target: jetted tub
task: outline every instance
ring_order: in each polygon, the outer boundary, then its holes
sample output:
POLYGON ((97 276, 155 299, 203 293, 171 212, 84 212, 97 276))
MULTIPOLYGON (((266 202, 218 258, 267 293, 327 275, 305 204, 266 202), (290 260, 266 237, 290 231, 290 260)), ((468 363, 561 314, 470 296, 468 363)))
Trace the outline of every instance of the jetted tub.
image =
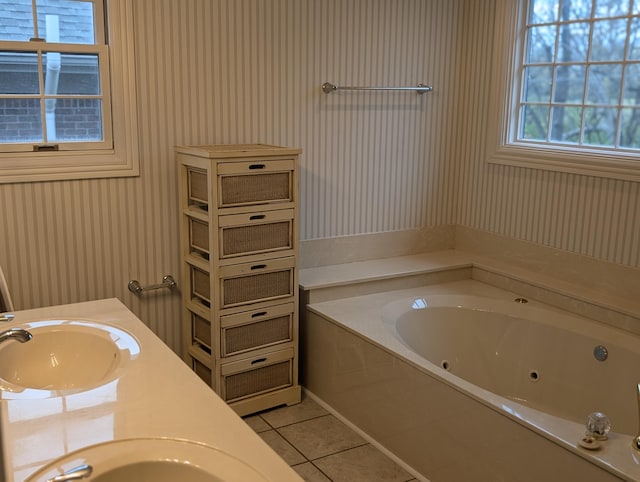
POLYGON ((640 338, 593 321, 532 301, 525 302, 522 296, 470 280, 307 305, 303 327, 303 375, 305 387, 430 481, 561 481, 640 480, 640 454, 630 446, 638 428, 637 385, 640 381, 640 338), (598 450, 588 450, 580 446, 588 413, 605 412, 613 425, 608 440, 601 442, 598 450))
POLYGON ((517 296, 509 300, 491 299, 468 295, 427 295, 391 303, 383 310, 383 320, 409 348, 428 361, 481 388, 519 403, 568 420, 583 423, 589 414, 596 411, 604 413, 612 420, 615 431, 635 436, 638 428, 638 404, 632 392, 640 381, 640 339, 590 321, 546 308, 517 296))

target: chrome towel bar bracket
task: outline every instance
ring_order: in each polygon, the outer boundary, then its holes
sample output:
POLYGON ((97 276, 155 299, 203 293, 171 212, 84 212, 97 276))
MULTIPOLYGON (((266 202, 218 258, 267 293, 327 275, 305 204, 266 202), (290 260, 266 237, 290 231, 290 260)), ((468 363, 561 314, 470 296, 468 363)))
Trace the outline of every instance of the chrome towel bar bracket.
POLYGON ((128 290, 139 296, 143 292, 165 288, 170 289, 174 289, 177 285, 174 279, 171 275, 167 275, 162 278, 162 283, 145 286, 142 286, 139 281, 135 280, 130 280, 128 284, 128 290))
POLYGON ((432 91, 432 87, 421 83, 414 87, 369 87, 347 86, 337 86, 329 82, 325 82, 322 86, 322 89, 325 94, 329 94, 337 90, 367 91, 411 91, 422 94, 432 91))

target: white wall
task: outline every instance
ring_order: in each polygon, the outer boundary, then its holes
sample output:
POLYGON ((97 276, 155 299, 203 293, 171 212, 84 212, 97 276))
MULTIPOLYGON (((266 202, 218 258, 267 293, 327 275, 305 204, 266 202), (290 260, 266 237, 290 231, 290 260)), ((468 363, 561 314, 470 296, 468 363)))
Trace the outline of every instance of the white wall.
POLYGON ((125 289, 129 279, 158 283, 164 274, 180 275, 176 170, 172 147, 177 144, 266 142, 301 147, 301 236, 303 240, 429 227, 455 223, 572 251, 631 266, 639 267, 640 194, 638 184, 486 165, 483 158, 493 19, 493 0, 135 0, 135 19, 141 173, 140 178, 0 185, 0 261, 11 284, 15 303, 21 309, 108 297, 119 297, 176 351, 180 348, 179 295, 157 292, 138 298, 125 289), (322 94, 320 87, 325 80, 344 85, 411 85, 421 82, 434 85, 434 92, 420 97, 411 93, 350 93, 322 94))

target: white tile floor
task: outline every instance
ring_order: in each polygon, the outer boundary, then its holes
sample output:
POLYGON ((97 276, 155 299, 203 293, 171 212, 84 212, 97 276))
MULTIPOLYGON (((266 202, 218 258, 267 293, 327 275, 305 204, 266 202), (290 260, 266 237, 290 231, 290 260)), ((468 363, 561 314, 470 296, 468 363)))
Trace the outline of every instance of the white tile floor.
POLYGON ((415 481, 412 475, 408 473, 311 399, 304 395, 300 404, 268 410, 255 415, 245 417, 245 421, 305 480, 311 482, 402 482, 415 481))

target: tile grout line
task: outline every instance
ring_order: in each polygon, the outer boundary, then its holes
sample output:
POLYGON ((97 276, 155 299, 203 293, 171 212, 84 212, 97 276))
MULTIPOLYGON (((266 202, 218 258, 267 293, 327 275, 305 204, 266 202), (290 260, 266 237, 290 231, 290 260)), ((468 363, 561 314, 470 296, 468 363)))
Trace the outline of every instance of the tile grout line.
POLYGON ((271 424, 265 419, 260 416, 260 414, 258 414, 263 421, 269 425, 272 429, 277 430, 281 428, 287 427, 301 423, 329 416, 332 416, 332 414, 328 412, 327 413, 320 415, 312 416, 312 417, 301 420, 297 420, 297 421, 276 427, 271 424))
POLYGON ((372 445, 365 441, 364 442, 364 443, 351 447, 344 449, 339 450, 313 459, 307 459, 311 462, 317 461, 321 459, 333 456, 339 454, 344 453, 357 448, 363 447, 367 445, 372 445))
MULTIPOLYGON (((276 427, 274 423, 270 423, 266 418, 262 416, 266 412, 254 414, 264 425, 265 430, 256 433, 261 433, 269 431, 274 431, 286 444, 289 447, 304 460, 290 465, 293 468, 302 466, 308 463, 318 474, 323 476, 328 482, 333 482, 333 479, 318 466, 315 462, 333 457, 360 448, 368 446, 378 449, 377 445, 371 442, 366 436, 362 442, 350 447, 338 450, 312 459, 308 457, 298 449, 298 447, 285 436, 280 430, 310 421, 331 417, 344 424, 358 435, 363 436, 360 430, 353 430, 352 424, 346 422, 334 411, 327 409, 327 406, 311 393, 308 393, 305 389, 306 395, 313 401, 319 404, 325 411, 325 413, 312 415, 307 418, 302 418, 276 427)), ((409 478, 404 482, 410 482, 423 480, 415 478, 415 474, 409 472, 409 478)), ((389 459, 388 454, 381 454, 389 459)))

